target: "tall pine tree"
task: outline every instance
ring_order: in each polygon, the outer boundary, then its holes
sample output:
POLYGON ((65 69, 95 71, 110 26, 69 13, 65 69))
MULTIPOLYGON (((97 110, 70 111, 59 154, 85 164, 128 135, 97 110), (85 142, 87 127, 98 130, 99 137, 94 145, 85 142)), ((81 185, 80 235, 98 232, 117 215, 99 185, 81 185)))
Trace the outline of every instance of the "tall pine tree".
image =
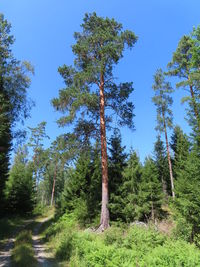
POLYGON ((59 91, 59 98, 53 99, 53 104, 56 109, 64 113, 68 112, 57 122, 62 126, 73 123, 75 123, 74 130, 78 138, 87 142, 91 138, 99 138, 101 142, 102 185, 102 200, 100 226, 99 230, 106 229, 109 225, 108 194, 108 171, 107 148, 106 132, 113 117, 111 113, 106 112, 107 107, 112 110, 118 115, 118 124, 121 126, 126 125, 133 129, 133 104, 128 101, 129 95, 133 92, 132 82, 128 82, 117 84, 113 74, 113 68, 123 56, 125 47, 132 48, 136 42, 137 38, 133 32, 127 30, 123 31, 121 24, 112 19, 99 17, 95 13, 91 14, 86 14, 84 18, 84 22, 81 26, 83 31, 74 33, 76 43, 72 48, 74 55, 75 53, 74 67, 65 65, 59 68, 59 72, 62 76, 64 80, 66 88, 59 91))
POLYGON ((173 90, 170 83, 165 80, 165 76, 162 70, 160 68, 156 73, 154 77, 154 81, 153 88, 155 95, 152 99, 152 100, 155 105, 157 109, 157 123, 156 130, 157 130, 165 135, 165 139, 167 152, 168 161, 169 169, 171 184, 171 190, 173 199, 175 197, 174 186, 174 181, 172 167, 171 160, 169 143, 168 141, 167 128, 172 128, 172 118, 173 120, 172 112, 170 108, 173 102, 172 98, 170 95, 173 91, 173 90))

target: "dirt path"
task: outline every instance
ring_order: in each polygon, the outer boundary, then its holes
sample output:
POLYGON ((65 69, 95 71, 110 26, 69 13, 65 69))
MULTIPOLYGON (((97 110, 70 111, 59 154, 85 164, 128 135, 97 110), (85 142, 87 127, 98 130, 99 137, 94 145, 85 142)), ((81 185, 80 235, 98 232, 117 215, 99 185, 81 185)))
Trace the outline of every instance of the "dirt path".
POLYGON ((3 250, 4 251, 0 251, 0 267, 9 267, 11 264, 11 251, 14 245, 14 238, 9 238, 11 239, 7 239, 6 242, 7 243, 3 250))
POLYGON ((33 231, 33 247, 35 252, 35 256, 37 260, 38 264, 39 267, 54 267, 58 266, 55 262, 52 254, 48 249, 46 245, 43 243, 39 234, 40 229, 43 224, 49 220, 50 220, 49 216, 48 218, 41 219, 36 226, 33 231))
POLYGON ((5 245, 3 249, 1 247, 0 252, 0 267, 10 267, 11 265, 11 251, 14 246, 15 236, 23 229, 28 225, 33 222, 32 218, 31 220, 25 220, 23 224, 24 225, 20 227, 11 235, 13 236, 5 240, 6 245, 5 245))
MULTIPOLYGON (((40 235, 39 234, 41 228, 44 223, 51 219, 51 217, 46 218, 42 219, 36 223, 36 225, 33 230, 33 248, 35 252, 35 259, 36 257, 38 263, 37 266, 40 267, 55 267, 59 265, 57 264, 56 264, 54 259, 52 253, 49 252, 47 246, 43 243, 40 235)), ((15 237, 18 233, 24 229, 30 224, 34 222, 34 220, 29 220, 25 221, 22 227, 21 227, 13 233, 12 237, 6 240, 5 241, 6 244, 3 249, 0 249, 0 267, 11 267, 11 253, 13 246, 14 248, 15 237)))

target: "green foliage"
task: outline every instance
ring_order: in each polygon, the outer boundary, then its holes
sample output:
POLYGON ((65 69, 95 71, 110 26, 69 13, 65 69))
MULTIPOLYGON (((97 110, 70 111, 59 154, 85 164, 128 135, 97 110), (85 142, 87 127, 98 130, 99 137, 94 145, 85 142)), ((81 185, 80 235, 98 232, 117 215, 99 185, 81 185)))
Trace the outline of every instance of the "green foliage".
POLYGON ((11 254, 12 260, 12 264, 17 267, 25 267, 29 266, 32 267, 36 266, 36 260, 34 257, 34 251, 32 247, 32 235, 30 231, 24 230, 17 235, 14 248, 12 251, 12 256, 11 254))
POLYGON ((19 213, 24 214, 32 211, 34 206, 35 196, 34 185, 32 175, 32 169, 30 165, 31 164, 26 163, 26 154, 23 154, 23 150, 21 151, 19 150, 17 155, 16 155, 14 164, 11 169, 9 174, 9 178, 6 184, 5 194, 6 198, 7 206, 8 211, 14 213, 19 213))
POLYGON ((79 218, 79 221, 83 224, 91 223, 100 212, 101 190, 101 168, 99 148, 98 143, 95 147, 81 155, 78 159, 76 163, 75 169, 69 169, 66 179, 63 194, 62 192, 61 198, 58 204, 59 205, 60 213, 64 213, 66 211, 70 212, 73 211, 76 213, 79 218))
POLYGON ((8 218, 7 217, 0 219, 0 238, 1 242, 4 238, 9 238, 13 233, 15 231, 20 228, 23 223, 23 222, 22 218, 18 217, 14 216, 16 217, 12 217, 8 218))
POLYGON ((184 219, 188 226, 191 226, 190 239, 192 241, 194 241, 195 235, 199 233, 200 229, 200 224, 199 226, 200 218, 199 216, 200 212, 200 206, 199 191, 198 191, 200 184, 200 163, 199 156, 196 151, 192 151, 189 156, 185 164, 184 169, 180 170, 177 177, 176 185, 176 189, 177 197, 175 203, 175 207, 177 211, 184 219))
POLYGON ((144 168, 143 168, 141 181, 139 185, 138 200, 138 204, 136 210, 137 218, 141 220, 148 220, 150 219, 154 221, 154 220, 160 216, 161 212, 161 207, 163 200, 163 196, 161 187, 161 183, 158 178, 158 171, 154 162, 151 158, 146 158, 144 165, 144 168))
POLYGON ((185 168, 185 166, 189 153, 190 144, 188 140, 188 138, 183 132, 179 126, 174 127, 174 131, 171 138, 171 147, 173 151, 173 167, 175 178, 177 178, 179 172, 185 168))
POLYGON ((169 241, 162 246, 157 246, 154 250, 149 253, 146 254, 144 258, 140 264, 141 267, 147 267, 145 266, 152 267, 173 267, 180 266, 193 267, 200 266, 200 255, 194 245, 192 245, 188 244, 183 241, 169 241))
POLYGON ((173 92, 173 90, 170 83, 165 80, 165 76, 162 70, 160 69, 159 69, 154 76, 154 83, 152 87, 155 92, 155 96, 151 99, 155 105, 157 109, 157 123, 156 130, 163 132, 166 127, 172 128, 172 122, 173 118, 171 109, 170 108, 173 102, 173 98, 169 95, 173 92))
POLYGON ((25 118, 29 115, 31 104, 27 97, 27 89, 29 88, 30 84, 29 72, 32 72, 32 68, 29 63, 25 62, 20 62, 19 60, 15 59, 12 53, 12 46, 14 42, 14 37, 10 34, 11 28, 10 23, 4 18, 3 14, 0 14, 0 105, 1 109, 0 114, 0 179, 0 212, 3 213, 5 208, 4 194, 3 193, 5 186, 6 181, 8 177, 9 161, 10 154, 12 143, 12 139, 17 136, 19 137, 23 135, 23 131, 15 128, 18 122, 23 122, 25 118))
MULTIPOLYGON (((64 80, 66 87, 59 91, 59 97, 52 100, 53 106, 64 114, 58 121, 59 125, 63 126, 74 122, 74 130, 76 137, 87 143, 90 137, 95 138, 99 138, 99 89, 101 82, 99 77, 104 77, 104 91, 106 102, 106 106, 114 110, 115 114, 118 114, 118 122, 120 126, 127 125, 133 128, 133 105, 128 99, 133 90, 131 82, 116 84, 113 74, 113 68, 123 56, 125 47, 132 48, 136 42, 137 38, 133 32, 127 30, 125 31, 122 30, 122 25, 113 19, 98 17, 95 12, 91 14, 86 14, 81 27, 83 32, 76 32, 74 35, 77 43, 72 46, 73 53, 75 54, 74 67, 65 65, 59 68, 59 72, 64 80)), ((109 126, 113 116, 108 113, 106 115, 106 126, 109 126)))
POLYGON ((123 183, 120 190, 119 203, 119 208, 121 212, 121 217, 123 221, 127 222, 131 222, 135 220, 136 216, 136 214, 135 209, 138 203, 138 199, 139 185, 141 181, 142 171, 142 166, 136 153, 137 152, 131 152, 129 159, 123 173, 123 183))
POLYGON ((111 136, 110 142, 109 153, 110 151, 109 162, 108 174, 109 178, 109 187, 110 199, 109 203, 110 211, 110 216, 111 220, 115 220, 119 219, 121 215, 119 210, 118 209, 120 194, 120 189, 123 183, 123 171, 126 165, 126 161, 127 155, 125 152, 125 147, 122 147, 121 141, 121 136, 119 131, 115 130, 114 134, 115 135, 111 136))
POLYGON ((199 113, 200 109, 199 94, 200 87, 199 86, 199 80, 200 76, 199 67, 199 53, 200 49, 199 34, 199 26, 196 30, 194 27, 193 32, 189 35, 184 35, 179 42, 176 50, 173 54, 172 60, 168 65, 168 70, 167 74, 171 76, 176 76, 181 80, 175 85, 179 88, 188 89, 189 94, 185 96, 181 101, 188 101, 188 123, 192 126, 194 135, 197 142, 199 142, 200 126, 200 120, 199 113))
POLYGON ((171 194, 170 182, 169 175, 169 170, 167 158, 166 153, 167 155, 164 145, 163 141, 162 141, 160 136, 158 134, 157 139, 154 145, 154 158, 155 164, 157 168, 159 181, 161 182, 162 186, 162 190, 165 197, 166 198, 168 197, 166 196, 171 194))
POLYGON ((61 259, 65 261, 68 266, 77 266, 98 267, 108 266, 113 267, 117 266, 121 267, 140 266, 174 266, 199 266, 200 254, 199 250, 192 245, 182 241, 173 239, 161 234, 153 229, 137 226, 126 228, 111 227, 103 233, 99 235, 88 230, 82 231, 79 229, 73 214, 69 215, 66 214, 47 230, 51 243, 55 250, 56 255, 61 259))

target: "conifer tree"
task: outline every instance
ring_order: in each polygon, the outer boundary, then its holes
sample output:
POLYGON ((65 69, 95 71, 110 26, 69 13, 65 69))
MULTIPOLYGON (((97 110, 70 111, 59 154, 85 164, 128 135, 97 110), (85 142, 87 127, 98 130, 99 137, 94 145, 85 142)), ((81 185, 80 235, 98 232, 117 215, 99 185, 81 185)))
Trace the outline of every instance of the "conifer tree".
POLYGON ((30 82, 29 73, 33 73, 33 69, 29 62, 22 62, 18 60, 13 56, 12 51, 12 46, 14 42, 14 38, 11 34, 11 26, 9 22, 4 18, 3 14, 0 14, 0 211, 3 212, 3 192, 6 180, 8 176, 9 160, 10 153, 12 145, 12 142, 14 138, 21 135, 22 131, 16 128, 17 122, 23 122, 26 117, 29 116, 29 112, 31 107, 31 101, 28 100, 27 95, 27 90, 30 86, 30 82))
POLYGON ((94 13, 92 14, 86 14, 82 26, 82 32, 76 32, 74 35, 76 43, 72 48, 74 55, 75 53, 74 67, 65 65, 59 68, 59 72, 63 78, 65 83, 65 88, 60 90, 58 98, 53 99, 53 106, 65 115, 58 120, 59 125, 63 126, 74 123, 74 128, 77 138, 88 143, 90 138, 97 138, 101 140, 102 185, 102 200, 100 226, 99 230, 106 229, 109 225, 108 194, 108 167, 107 152, 106 129, 108 129, 113 117, 111 113, 106 112, 107 107, 112 110, 118 115, 118 124, 121 126, 126 125, 133 129, 133 104, 127 100, 133 90, 132 83, 128 82, 117 84, 113 74, 113 68, 123 56, 124 47, 132 48, 136 42, 137 38, 133 32, 127 30, 123 31, 121 24, 112 19, 99 17, 94 13))
POLYGON ((158 170, 156 167, 155 163, 152 158, 146 158, 142 172, 141 183, 139 184, 138 201, 137 209, 136 210, 137 218, 140 219, 147 221, 150 219, 155 222, 155 219, 159 217, 163 200, 162 188, 161 187, 161 182, 159 181, 158 170))
POLYGON ((170 95, 173 91, 173 90, 169 82, 165 81, 165 77, 162 70, 160 68, 156 73, 154 77, 153 91, 154 90, 155 91, 155 95, 152 99, 152 100, 155 105, 157 109, 157 123, 156 130, 157 130, 165 135, 165 139, 167 152, 168 161, 169 169, 171 184, 171 190, 173 199, 175 197, 174 186, 174 182, 172 168, 171 160, 169 143, 168 141, 167 128, 172 128, 172 118, 173 120, 172 112, 170 108, 173 102, 172 98, 170 95))
POLYGON ((187 101, 189 104, 189 110, 188 112, 189 122, 192 126, 194 131, 196 132, 199 140, 200 132, 200 97, 199 99, 200 93, 200 86, 199 88, 200 75, 199 66, 200 62, 199 57, 200 45, 199 26, 196 30, 195 27, 193 31, 190 35, 184 35, 179 42, 176 50, 173 54, 172 60, 168 65, 168 75, 177 77, 181 80, 175 85, 179 88, 188 89, 189 94, 185 96, 182 100, 183 102, 187 101))
POLYGON ((100 210, 101 192, 101 170, 100 151, 98 143, 97 143, 94 148, 90 148, 90 150, 86 151, 80 155, 76 162, 75 169, 70 169, 66 178, 64 189, 61 199, 60 208, 62 213, 66 211, 71 212, 73 211, 77 216, 80 222, 83 224, 91 223, 94 218, 96 217, 100 210))
POLYGON ((120 189, 120 193, 118 196, 118 214, 122 214, 120 216, 124 222, 131 222, 135 219, 137 218, 137 214, 136 210, 138 205, 138 201, 139 186, 141 182, 142 170, 142 166, 139 160, 139 158, 136 152, 132 151, 128 160, 127 165, 124 170, 123 175, 123 183, 120 189))
POLYGON ((45 151, 43 147, 44 146, 43 141, 45 138, 49 138, 46 133, 46 122, 42 121, 44 122, 39 123, 36 127, 29 127, 29 129, 31 133, 30 139, 28 145, 28 146, 32 148, 33 152, 33 166, 35 177, 35 183, 36 187, 38 186, 40 179, 40 172, 41 170, 44 166, 44 159, 45 161, 47 160, 46 153, 48 154, 48 151, 45 151))
POLYGON ((5 193, 6 199, 7 208, 8 212, 20 214, 23 214, 32 211, 35 203, 35 193, 33 183, 32 174, 32 168, 30 162, 28 162, 28 160, 27 156, 28 156, 26 147, 19 149, 15 157, 14 163, 9 173, 9 177, 6 183, 5 193))
POLYGON ((112 135, 110 139, 109 154, 109 169, 108 167, 109 173, 109 183, 110 203, 109 205, 110 209, 110 218, 115 221, 118 216, 117 213, 117 209, 115 206, 115 198, 119 199, 118 198, 118 195, 120 195, 120 190, 118 189, 122 186, 123 180, 123 171, 126 165, 126 161, 127 155, 125 152, 125 147, 123 147, 121 143, 122 141, 120 132, 116 129, 113 135, 112 135))
POLYGON ((188 140, 188 137, 183 133, 182 129, 178 126, 177 125, 174 129, 174 131, 171 137, 171 145, 170 143, 173 153, 173 167, 175 178, 178 176, 179 171, 183 170, 185 167, 186 162, 189 155, 189 152, 190 144, 188 140))
POLYGON ((174 203, 177 211, 185 220, 188 225, 190 226, 191 230, 190 237, 190 241, 193 242, 196 236, 200 231, 199 220, 200 222, 200 196, 199 192, 200 184, 200 163, 199 154, 194 149, 189 155, 183 169, 180 169, 177 175, 176 188, 176 193, 177 197, 175 203, 174 203))
POLYGON ((158 171, 159 181, 161 181, 162 185, 162 190, 165 197, 167 197, 169 184, 170 183, 169 176, 169 169, 166 154, 166 149, 165 149, 163 141, 162 142, 161 138, 159 134, 157 137, 157 139, 154 145, 154 160, 158 171))

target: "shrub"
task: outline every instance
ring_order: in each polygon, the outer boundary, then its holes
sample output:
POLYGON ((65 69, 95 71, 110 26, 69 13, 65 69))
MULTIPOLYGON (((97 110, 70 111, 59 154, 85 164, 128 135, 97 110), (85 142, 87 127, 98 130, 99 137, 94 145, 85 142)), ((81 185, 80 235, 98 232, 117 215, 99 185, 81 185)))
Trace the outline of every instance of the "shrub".
POLYGON ((176 241, 172 240, 167 242, 162 246, 159 246, 147 254, 145 256, 142 261, 141 261, 139 266, 144 267, 148 266, 149 267, 176 267, 180 266, 189 267, 199 267, 200 265, 200 254, 196 247, 183 241, 176 241))

